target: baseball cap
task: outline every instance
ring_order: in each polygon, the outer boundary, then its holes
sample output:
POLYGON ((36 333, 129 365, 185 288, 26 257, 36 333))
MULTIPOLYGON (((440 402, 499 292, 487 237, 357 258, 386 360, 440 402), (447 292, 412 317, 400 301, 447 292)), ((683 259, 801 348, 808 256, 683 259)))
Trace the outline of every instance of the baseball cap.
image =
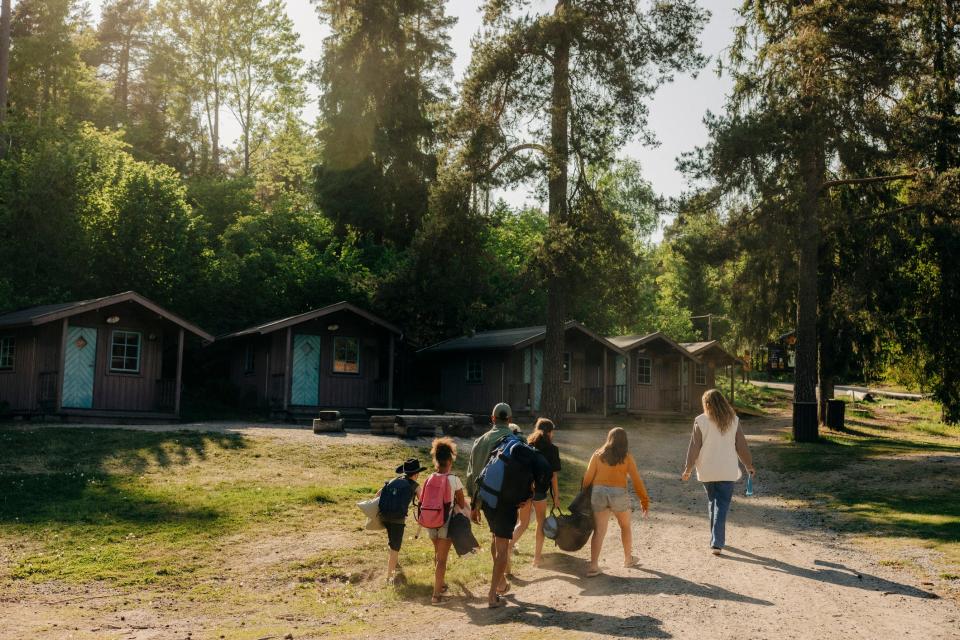
POLYGON ((510 406, 506 403, 501 402, 496 405, 493 410, 492 414, 495 420, 500 420, 504 421, 509 420, 512 416, 512 411, 510 406))

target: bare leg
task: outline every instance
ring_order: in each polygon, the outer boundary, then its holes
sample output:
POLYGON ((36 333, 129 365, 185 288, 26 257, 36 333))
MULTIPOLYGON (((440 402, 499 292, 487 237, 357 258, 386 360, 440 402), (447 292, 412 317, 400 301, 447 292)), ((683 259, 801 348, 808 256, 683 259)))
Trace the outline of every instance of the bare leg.
POLYGON ((624 566, 630 566, 633 564, 632 543, 631 511, 626 511, 622 512, 613 512, 621 529, 621 538, 624 554, 624 566))
POLYGON ((545 538, 544 531, 544 524, 546 516, 546 501, 534 502, 534 506, 537 522, 535 551, 533 563, 534 566, 539 566, 542 560, 542 550, 545 538))
POLYGON ((442 594, 445 581, 445 574, 448 556, 451 545, 451 539, 436 539, 434 541, 436 566, 433 593, 433 598, 438 598, 442 594))
POLYGON ((607 529, 610 514, 610 510, 604 510, 600 512, 594 512, 595 527, 591 540, 591 563, 588 572, 599 572, 599 559, 607 529))
POLYGON ((494 560, 492 576, 490 588, 488 595, 488 602, 492 604, 498 602, 498 588, 505 583, 505 574, 507 563, 509 559, 509 547, 512 539, 496 537, 494 543, 494 560))
POLYGON ((394 550, 390 549, 388 553, 388 557, 387 576, 388 580, 393 577, 396 571, 398 562, 399 552, 394 550))

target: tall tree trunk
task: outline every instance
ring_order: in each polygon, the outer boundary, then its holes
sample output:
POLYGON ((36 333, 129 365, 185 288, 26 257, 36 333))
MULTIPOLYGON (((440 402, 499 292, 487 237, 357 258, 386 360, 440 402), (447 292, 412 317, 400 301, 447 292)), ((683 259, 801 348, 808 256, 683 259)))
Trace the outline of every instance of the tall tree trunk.
POLYGON ((837 347, 835 337, 834 317, 832 303, 832 296, 835 284, 835 274, 834 241, 828 237, 820 248, 821 264, 819 278, 819 315, 818 322, 819 344, 819 400, 818 417, 820 424, 825 424, 827 416, 827 401, 834 398, 837 347))
MULTIPOLYGON (((553 83, 551 101, 551 131, 548 184, 549 204, 549 224, 555 231, 567 222, 568 163, 569 159, 570 57, 570 39, 565 27, 558 32, 553 58, 553 83)), ((565 275, 560 268, 551 268, 547 283, 547 311, 541 409, 541 413, 556 420, 562 420, 564 405, 562 395, 562 357, 564 346, 564 328, 566 312, 566 294, 564 288, 565 275)), ((565 20, 569 0, 558 0, 554 14, 565 20)), ((550 261, 555 265, 562 265, 566 262, 557 255, 550 261)))
POLYGON ((217 84, 214 88, 213 117, 212 137, 211 141, 212 145, 211 153, 213 169, 214 173, 219 173, 220 167, 219 130, 220 92, 218 80, 217 84))
POLYGON ((8 98, 8 78, 9 72, 10 38, 11 12, 11 0, 2 0, 0 3, 0 122, 4 121, 7 112, 8 98))
POLYGON ((804 189, 798 219, 798 231, 799 249, 795 380, 794 384, 793 435, 795 440, 801 442, 817 441, 818 437, 816 394, 817 378, 817 342, 818 252, 820 241, 819 198, 821 187, 824 181, 825 167, 824 154, 821 145, 814 141, 806 147, 801 166, 804 182, 804 189))

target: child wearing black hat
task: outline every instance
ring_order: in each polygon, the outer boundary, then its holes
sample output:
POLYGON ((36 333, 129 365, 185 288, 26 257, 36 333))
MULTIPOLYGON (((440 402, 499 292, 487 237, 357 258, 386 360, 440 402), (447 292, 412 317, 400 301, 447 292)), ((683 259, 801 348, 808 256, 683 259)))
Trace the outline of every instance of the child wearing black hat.
POLYGON ((396 473, 402 475, 392 480, 387 482, 377 494, 380 498, 379 503, 379 516, 387 532, 389 549, 387 567, 387 583, 395 582, 400 548, 402 543, 408 509, 416 494, 418 485, 416 479, 426 468, 422 466, 417 458, 410 458, 396 468, 396 473))

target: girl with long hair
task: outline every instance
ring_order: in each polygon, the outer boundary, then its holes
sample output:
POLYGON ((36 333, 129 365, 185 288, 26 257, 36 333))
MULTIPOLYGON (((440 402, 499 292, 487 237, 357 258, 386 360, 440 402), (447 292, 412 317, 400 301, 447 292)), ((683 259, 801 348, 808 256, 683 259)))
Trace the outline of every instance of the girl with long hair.
MULTIPOLYGON (((535 424, 533 433, 528 437, 527 442, 539 451, 551 465, 552 471, 550 490, 554 508, 559 507, 558 481, 558 473, 561 469, 561 464, 559 450, 557 446, 552 443, 556 429, 554 423, 548 418, 539 418, 535 424)), ((537 568, 541 563, 544 540, 544 523, 546 518, 547 498, 547 493, 535 493, 532 500, 525 503, 521 506, 519 513, 519 519, 513 534, 512 544, 516 545, 529 526, 531 511, 535 512, 537 521, 535 551, 532 565, 537 568)))
POLYGON ((632 552, 631 507, 626 485, 628 475, 641 505, 643 515, 647 516, 649 509, 649 498, 644 484, 639 475, 635 461, 629 449, 626 431, 618 427, 609 431, 605 444, 592 455, 583 480, 583 488, 592 487, 591 504, 593 509, 595 526, 591 541, 591 562, 586 575, 592 577, 600 574, 599 559, 611 512, 619 523, 624 556, 624 567, 633 567, 639 562, 632 552))
POLYGON ((446 515, 444 524, 436 528, 427 528, 428 535, 433 544, 435 552, 435 576, 431 604, 442 604, 446 598, 448 589, 445 580, 446 566, 452 542, 448 535, 448 528, 451 517, 456 512, 467 512, 467 508, 463 484, 459 478, 451 473, 452 467, 457 454, 457 448, 455 443, 450 437, 434 438, 431 449, 431 454, 436 472, 430 476, 424 484, 421 494, 427 489, 428 484, 435 482, 442 483, 442 487, 446 494, 443 502, 450 504, 450 512, 446 515))
POLYGON ((695 419, 686 459, 686 465, 681 477, 683 481, 687 481, 696 467, 697 479, 703 483, 708 501, 708 512, 711 531, 710 547, 714 555, 720 555, 725 544, 725 524, 731 501, 735 483, 741 476, 738 459, 752 476, 756 474, 747 442, 734 409, 718 389, 710 389, 702 395, 703 412, 695 419))

